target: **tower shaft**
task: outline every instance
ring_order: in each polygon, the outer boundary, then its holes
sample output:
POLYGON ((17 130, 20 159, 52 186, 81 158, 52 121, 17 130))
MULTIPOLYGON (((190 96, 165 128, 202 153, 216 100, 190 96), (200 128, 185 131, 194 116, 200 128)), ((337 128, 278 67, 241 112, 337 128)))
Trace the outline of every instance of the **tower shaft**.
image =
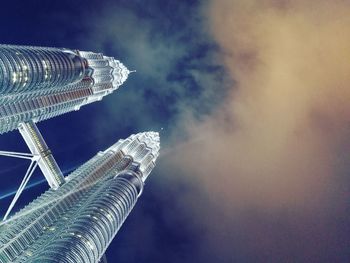
POLYGON ((0 263, 32 263, 41 262, 52 263, 56 262, 73 263, 98 263, 105 251, 135 204, 143 189, 144 182, 151 169, 141 169, 141 163, 152 168, 159 149, 159 138, 157 134, 149 132, 130 136, 127 140, 121 140, 103 152, 102 151, 67 177, 66 182, 56 190, 50 189, 6 221, 0 227, 0 263), (150 154, 155 157, 142 162, 150 154))
MULTIPOLYGON (((84 65, 84 60, 72 51, 66 49, 39 47, 24 46, 4 45, 0 45, 0 93, 10 95, 20 94, 29 91, 38 91, 51 90, 61 86, 74 83, 83 79, 85 70, 84 65)), ((9 95, 7 98, 10 99, 9 95)))
POLYGON ((127 79, 129 71, 123 64, 111 57, 107 57, 97 53, 59 48, 51 48, 23 46, 0 45, 0 134, 19 128, 20 123, 32 121, 36 123, 72 111, 79 110, 81 106, 100 100, 117 89, 127 79))

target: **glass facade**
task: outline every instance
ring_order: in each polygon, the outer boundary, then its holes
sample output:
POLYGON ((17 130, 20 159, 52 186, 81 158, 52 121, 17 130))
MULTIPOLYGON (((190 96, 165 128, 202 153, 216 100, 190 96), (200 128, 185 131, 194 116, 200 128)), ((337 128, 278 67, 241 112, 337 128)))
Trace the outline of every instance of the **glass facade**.
POLYGON ((6 221, 0 227, 0 263, 17 262, 53 262, 80 263, 99 262, 105 251, 135 204, 142 191, 144 182, 152 169, 159 152, 159 134, 154 132, 147 132, 133 135, 124 140, 120 140, 105 151, 99 153, 89 161, 65 178, 65 183, 56 190, 50 189, 6 221))
POLYGON ((0 45, 0 90, 1 94, 17 94, 22 92, 34 90, 53 89, 56 87, 62 86, 79 81, 83 79, 85 70, 84 65, 84 60, 72 51, 54 48, 33 47, 5 45, 0 45))
POLYGON ((37 122, 51 118, 69 112, 80 109, 81 106, 100 100, 105 96, 111 93, 119 87, 127 78, 130 71, 120 62, 113 58, 97 53, 56 48, 50 48, 23 46, 0 45, 0 134, 17 129, 20 123, 30 121, 37 122))

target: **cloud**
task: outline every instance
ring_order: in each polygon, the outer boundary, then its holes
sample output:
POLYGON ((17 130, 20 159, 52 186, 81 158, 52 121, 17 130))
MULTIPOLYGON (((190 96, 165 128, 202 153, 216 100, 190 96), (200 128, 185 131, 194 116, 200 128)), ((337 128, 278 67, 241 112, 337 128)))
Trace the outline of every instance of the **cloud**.
POLYGON ((211 190, 216 188, 223 195, 234 196, 258 203, 262 202, 278 206, 289 204, 302 204, 323 197, 329 182, 333 181, 338 168, 335 164, 337 153, 347 150, 340 147, 348 132, 347 117, 350 111, 348 100, 350 93, 348 87, 350 81, 348 57, 350 53, 348 27, 350 20, 345 11, 347 5, 341 2, 330 5, 325 2, 318 2, 317 6, 299 3, 281 5, 274 2, 262 4, 254 1, 217 1, 210 6, 212 29, 216 38, 226 52, 225 62, 237 84, 232 89, 221 107, 203 122, 186 126, 193 138, 203 137, 195 146, 191 144, 187 149, 181 149, 179 160, 198 173, 203 181, 208 180, 211 190), (203 176, 216 172, 215 184, 212 176, 203 176), (340 13, 335 20, 332 14, 336 12, 340 13))
MULTIPOLYGON (((221 84, 229 80, 225 79, 224 68, 219 60, 220 51, 214 41, 208 36, 208 32, 203 27, 203 18, 201 4, 197 3, 190 4, 183 2, 169 3, 165 4, 161 1, 153 1, 145 7, 137 1, 114 4, 112 1, 106 1, 96 15, 90 16, 85 37, 81 37, 81 44, 84 48, 103 52, 119 59, 131 69, 136 69, 137 73, 130 76, 126 84, 122 86, 115 96, 106 98, 106 111, 108 122, 99 126, 110 126, 111 121, 123 125, 130 123, 140 129, 144 129, 165 127, 167 131, 172 130, 176 125, 183 115, 190 114, 198 117, 208 114, 219 102, 221 97, 225 94, 227 86, 221 84), (121 116, 127 112, 127 116, 121 116)), ((99 117, 99 122, 103 121, 99 117)))
MULTIPOLYGON (((190 210, 200 210, 207 226, 211 228, 209 242, 218 249, 218 240, 236 241, 245 247, 236 255, 257 262, 260 254, 262 262, 268 258, 283 261, 290 258, 311 262, 318 262, 328 258, 345 260, 346 252, 342 230, 335 229, 335 225, 342 226, 335 218, 344 218, 346 214, 346 192, 344 184, 349 164, 344 157, 349 155, 349 136, 350 93, 349 34, 350 18, 349 3, 345 1, 237 1, 219 0, 210 2, 208 9, 211 31, 225 53, 224 62, 236 83, 218 109, 203 122, 186 122, 184 126, 190 134, 188 145, 184 144, 180 149, 172 151, 170 160, 165 162, 168 167, 181 167, 184 175, 194 177, 211 199, 206 203, 197 202, 190 210), (338 248, 338 252, 326 250, 328 245, 334 249, 338 248), (326 235, 334 230, 338 235, 326 235)), ((230 256, 230 245, 219 244, 230 256)))

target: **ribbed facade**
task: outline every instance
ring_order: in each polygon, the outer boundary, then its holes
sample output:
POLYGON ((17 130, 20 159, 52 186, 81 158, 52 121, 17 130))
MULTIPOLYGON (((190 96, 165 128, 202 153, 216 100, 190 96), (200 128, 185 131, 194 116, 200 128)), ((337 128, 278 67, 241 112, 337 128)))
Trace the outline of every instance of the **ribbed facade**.
POLYGON ((0 90, 1 94, 17 94, 28 91, 50 89, 80 81, 84 76, 84 60, 72 51, 54 48, 31 47, 23 46, 0 45, 0 90))
POLYGON ((123 64, 113 58, 97 53, 56 48, 51 48, 20 46, 0 45, 0 134, 13 130, 18 128, 19 123, 30 121, 39 122, 72 111, 77 110, 82 106, 100 100, 106 95, 110 94, 120 86, 127 78, 130 72, 123 64))
POLYGON ((97 189, 86 204, 80 207, 78 217, 74 218, 68 225, 64 225, 61 233, 58 239, 51 240, 35 257, 28 262, 63 262, 67 263, 88 262, 98 262, 99 258, 103 255, 107 247, 121 226, 136 202, 138 194, 137 189, 131 181, 119 176, 106 181, 97 189))
POLYGON ((159 151, 159 137, 157 133, 150 132, 130 136, 128 139, 119 141, 105 151, 98 154, 66 178, 66 183, 56 190, 51 189, 28 205, 0 226, 0 263, 17 262, 54 262, 81 263, 98 262, 136 202, 142 191, 144 181, 153 167, 159 151))

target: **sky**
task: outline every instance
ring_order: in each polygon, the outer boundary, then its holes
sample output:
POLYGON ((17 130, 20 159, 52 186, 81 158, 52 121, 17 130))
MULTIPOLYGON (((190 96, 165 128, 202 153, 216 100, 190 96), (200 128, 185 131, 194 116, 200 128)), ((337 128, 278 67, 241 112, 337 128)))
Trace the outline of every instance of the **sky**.
MULTIPOLYGON (((167 0, 91 1, 74 1, 14 0, 1 5, 4 12, 0 18, 1 43, 61 47, 100 52, 117 58, 129 68, 136 70, 119 90, 96 103, 83 107, 79 111, 39 123, 38 126, 62 169, 68 173, 119 139, 134 133, 151 130, 160 131, 162 150, 155 169, 146 183, 144 193, 107 251, 109 262, 318 262, 350 262, 350 181, 349 177, 350 129, 349 115, 350 83, 350 2, 342 0, 294 0, 243 0, 171 1, 167 0)), ((0 158, 0 197, 15 190, 21 180, 27 164, 22 161, 0 158)), ((0 136, 0 150, 28 151, 17 131, 0 136)), ((19 208, 47 189, 47 184, 34 184, 42 179, 41 173, 36 173, 32 181, 34 185, 26 191, 20 201, 19 208)), ((0 212, 4 213, 11 198, 0 199, 0 212)))

